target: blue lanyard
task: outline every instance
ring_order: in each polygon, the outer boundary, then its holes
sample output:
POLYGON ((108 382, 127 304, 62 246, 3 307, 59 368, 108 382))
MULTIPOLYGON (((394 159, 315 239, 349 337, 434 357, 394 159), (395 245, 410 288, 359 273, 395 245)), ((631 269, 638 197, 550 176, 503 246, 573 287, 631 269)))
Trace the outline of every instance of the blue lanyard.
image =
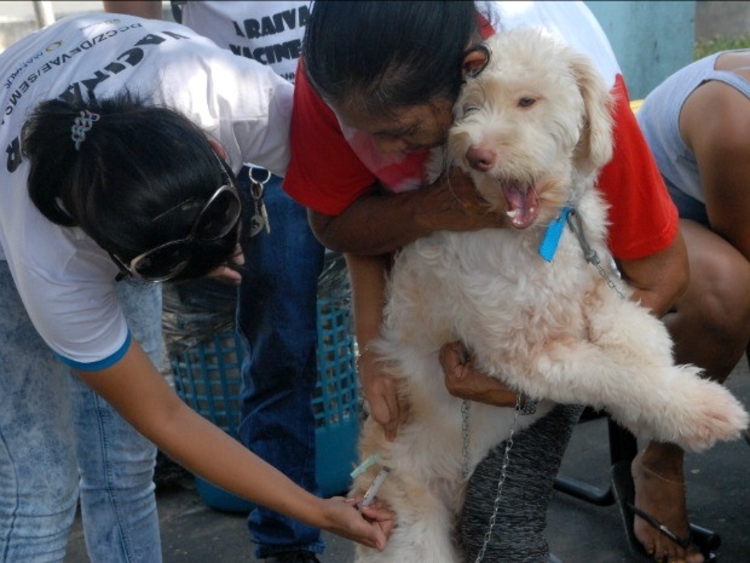
POLYGON ((551 262, 557 250, 568 216, 573 208, 570 206, 566 206, 561 210, 559 215, 549 224, 538 250, 541 257, 547 262, 551 262))

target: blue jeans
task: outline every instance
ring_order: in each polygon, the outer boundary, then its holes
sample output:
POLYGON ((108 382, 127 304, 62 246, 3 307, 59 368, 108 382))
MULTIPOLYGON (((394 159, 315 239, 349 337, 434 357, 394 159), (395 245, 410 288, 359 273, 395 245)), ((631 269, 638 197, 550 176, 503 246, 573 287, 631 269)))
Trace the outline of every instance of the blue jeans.
MULTIPOLYGON (((316 303, 317 299, 317 281, 323 266, 324 249, 311 232, 305 210, 282 191, 280 178, 274 177, 265 186, 265 202, 271 226, 270 234, 263 230, 244 245, 246 273, 240 286, 237 327, 246 352, 242 368, 241 415, 239 438, 243 444, 308 491, 318 493, 316 478, 315 425, 311 402, 317 379, 316 347, 317 337, 316 303)), ((248 516, 248 527, 257 546, 256 557, 261 558, 285 551, 302 550, 321 553, 324 547, 319 530, 262 507, 256 507, 248 516)), ((247 167, 240 173, 240 185, 247 189, 247 167)), ((255 179, 265 179, 265 171, 255 170, 255 179)), ((251 204, 246 206, 248 213, 254 212, 251 204)))
POLYGON ((710 225, 705 204, 698 200, 686 194, 681 190, 672 184, 668 179, 664 178, 670 197, 677 208, 680 218, 689 219, 710 229, 710 225))
MULTIPOLYGON (((62 562, 80 494, 84 531, 90 559, 99 563, 157 563, 161 561, 160 541, 153 482, 155 447, 139 434, 67 369, 52 353, 36 332, 21 302, 5 261, 0 261, 0 419, 0 563, 62 562)), ((162 349, 160 326, 161 296, 159 287, 119 283, 118 296, 126 311, 132 332, 155 361, 161 362, 162 349)))

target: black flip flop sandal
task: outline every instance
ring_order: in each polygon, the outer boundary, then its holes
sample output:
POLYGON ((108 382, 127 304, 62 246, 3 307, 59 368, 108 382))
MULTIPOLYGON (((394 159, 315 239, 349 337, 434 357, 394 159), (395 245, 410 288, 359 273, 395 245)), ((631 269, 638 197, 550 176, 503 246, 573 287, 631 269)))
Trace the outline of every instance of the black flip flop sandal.
POLYGON ((690 524, 690 535, 686 538, 681 538, 651 515, 638 508, 634 505, 635 497, 635 488, 632 478, 630 461, 621 461, 612 466, 612 488, 614 496, 620 510, 631 552, 638 557, 639 563, 654 563, 653 557, 647 553, 635 535, 634 528, 635 515, 641 518, 685 550, 692 545, 696 546, 704 557, 706 563, 718 563, 717 551, 720 545, 720 536, 704 528, 690 524))

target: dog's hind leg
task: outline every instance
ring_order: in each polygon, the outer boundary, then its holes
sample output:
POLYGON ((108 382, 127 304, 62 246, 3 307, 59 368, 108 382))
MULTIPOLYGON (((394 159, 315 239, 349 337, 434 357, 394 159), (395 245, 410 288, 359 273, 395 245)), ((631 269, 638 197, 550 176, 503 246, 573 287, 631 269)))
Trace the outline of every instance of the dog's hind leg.
POLYGON ((388 490, 382 498, 397 513, 397 523, 390 535, 385 550, 381 552, 374 549, 358 545, 355 563, 460 563, 462 560, 452 540, 452 530, 454 518, 454 509, 447 500, 446 493, 439 484, 428 486, 422 484, 402 482, 398 487, 399 491, 388 490))

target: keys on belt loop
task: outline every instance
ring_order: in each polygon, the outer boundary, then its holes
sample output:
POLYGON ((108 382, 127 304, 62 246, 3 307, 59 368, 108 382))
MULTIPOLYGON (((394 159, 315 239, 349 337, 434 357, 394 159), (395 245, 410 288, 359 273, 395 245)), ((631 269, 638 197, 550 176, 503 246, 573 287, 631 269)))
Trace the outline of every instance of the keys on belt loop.
POLYGON ((254 208, 254 212, 250 224, 250 237, 256 236, 261 230, 265 229, 266 233, 270 235, 270 223, 266 207, 263 200, 265 186, 271 178, 272 175, 270 171, 265 171, 261 169, 249 168, 248 173, 250 181, 250 194, 253 200, 254 208), (254 173, 257 169, 266 174, 265 178, 261 180, 255 178, 254 173))

